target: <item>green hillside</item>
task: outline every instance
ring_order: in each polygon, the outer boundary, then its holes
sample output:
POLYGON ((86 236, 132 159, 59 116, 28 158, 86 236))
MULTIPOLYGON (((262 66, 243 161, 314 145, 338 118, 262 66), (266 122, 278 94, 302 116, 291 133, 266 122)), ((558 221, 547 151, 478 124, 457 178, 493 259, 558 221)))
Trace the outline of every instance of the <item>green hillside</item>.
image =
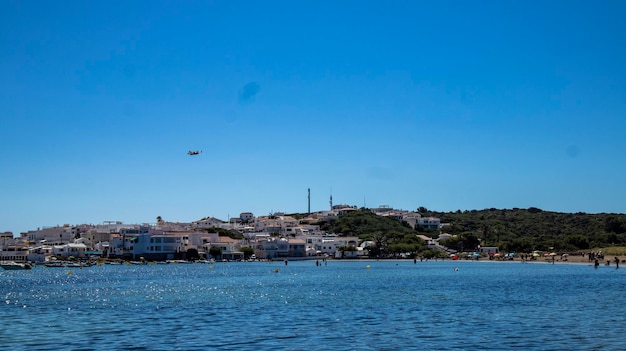
MULTIPOLYGON (((440 231, 458 236, 441 243, 451 248, 465 250, 474 248, 479 244, 483 246, 497 246, 504 251, 529 252, 533 250, 544 250, 573 251, 601 247, 617 246, 626 244, 626 214, 612 214, 562 213, 546 211, 537 208, 519 209, 491 209, 449 212, 430 211, 421 207, 420 212, 424 217, 431 216, 440 218, 442 223, 449 224, 440 231)), ((424 231, 412 228, 407 224, 395 219, 379 216, 366 209, 360 209, 330 221, 319 223, 324 230, 347 236, 356 236, 363 240, 371 240, 388 249, 398 245, 415 245, 415 234, 422 234, 438 238, 439 230, 424 231)))
POLYGON ((360 209, 341 216, 337 219, 319 223, 322 229, 343 236, 356 236, 362 241, 372 241, 373 245, 369 248, 371 256, 389 255, 393 256, 403 253, 407 253, 416 254, 424 251, 424 242, 416 237, 417 232, 405 223, 395 219, 379 216, 366 209, 360 209))
POLYGON ((506 251, 528 252, 532 250, 547 250, 551 248, 561 251, 571 251, 622 244, 626 242, 626 214, 610 214, 562 213, 546 211, 537 208, 519 209, 496 209, 492 208, 478 211, 432 212, 427 214, 441 218, 441 222, 451 224, 441 229, 446 233, 462 235, 472 234, 479 238, 483 246, 497 246, 506 251))

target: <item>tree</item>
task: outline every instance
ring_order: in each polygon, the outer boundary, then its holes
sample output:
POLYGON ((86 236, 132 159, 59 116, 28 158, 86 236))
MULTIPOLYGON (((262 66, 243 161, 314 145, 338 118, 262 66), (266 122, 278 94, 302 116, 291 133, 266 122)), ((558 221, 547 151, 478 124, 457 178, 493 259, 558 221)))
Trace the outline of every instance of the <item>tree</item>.
POLYGON ((392 254, 393 254, 394 257, 405 254, 408 256, 414 256, 420 246, 417 244, 401 243, 398 243, 394 244, 390 244, 388 247, 388 252, 392 254))
POLYGON ((254 253, 254 249, 253 249, 249 247, 241 247, 239 250, 239 251, 244 253, 244 259, 249 259, 254 253))
POLYGON ((349 245, 347 246, 342 246, 338 248, 338 252, 339 250, 341 253, 341 258, 344 258, 346 252, 356 252, 357 250, 357 248, 353 245, 349 245))
POLYGON ((440 256, 440 252, 436 250, 428 249, 430 250, 425 250, 423 253, 423 257, 427 259, 431 259, 440 256))
POLYGON ((189 260, 196 260, 200 258, 198 250, 194 248, 188 248, 186 254, 186 259, 189 260))
POLYGON ((523 238, 517 238, 513 239, 510 243, 504 245, 503 249, 510 252, 528 252, 532 251, 533 247, 533 244, 530 238, 526 237, 521 237, 523 238))
POLYGON ((578 234, 574 234, 576 235, 571 235, 567 236, 564 240, 566 244, 570 245, 577 249, 589 249, 590 245, 589 246, 589 241, 585 236, 578 234))
POLYGON ((212 257, 217 259, 221 257, 222 253, 222 251, 221 247, 217 247, 215 246, 210 248, 209 253, 212 257))
POLYGON ((385 254, 387 249, 387 236, 381 232, 377 232, 372 235, 371 238, 374 243, 374 246, 369 248, 370 255, 377 257, 381 257, 380 256, 385 254))
POLYGON ((608 233, 615 233, 617 234, 626 232, 626 224, 624 220, 618 216, 616 215, 612 215, 605 219, 605 231, 608 233))
POLYGON ((465 250, 473 250, 477 249, 478 245, 480 245, 480 241, 477 236, 472 233, 461 233, 459 236, 465 250))

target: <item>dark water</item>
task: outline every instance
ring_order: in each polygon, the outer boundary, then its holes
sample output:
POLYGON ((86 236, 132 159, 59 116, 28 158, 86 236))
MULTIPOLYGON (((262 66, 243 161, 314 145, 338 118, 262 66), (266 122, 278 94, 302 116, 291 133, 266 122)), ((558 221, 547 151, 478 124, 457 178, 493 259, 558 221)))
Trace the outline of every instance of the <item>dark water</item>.
POLYGON ((281 263, 236 263, 90 267, 81 269, 39 268, 28 271, 0 271, 0 315, 3 325, 0 331, 0 346, 8 350, 376 350, 626 350, 626 268, 604 267, 571 264, 466 262, 363 261, 332 262, 318 267, 314 261, 281 263))

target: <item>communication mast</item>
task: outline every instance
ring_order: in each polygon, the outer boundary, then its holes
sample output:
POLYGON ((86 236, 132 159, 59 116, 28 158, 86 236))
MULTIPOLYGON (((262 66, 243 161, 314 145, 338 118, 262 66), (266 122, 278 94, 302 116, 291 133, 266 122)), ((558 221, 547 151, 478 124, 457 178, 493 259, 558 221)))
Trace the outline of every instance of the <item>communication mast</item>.
POLYGON ((332 188, 331 190, 329 204, 330 202, 330 209, 332 212, 333 206, 332 192, 332 188))

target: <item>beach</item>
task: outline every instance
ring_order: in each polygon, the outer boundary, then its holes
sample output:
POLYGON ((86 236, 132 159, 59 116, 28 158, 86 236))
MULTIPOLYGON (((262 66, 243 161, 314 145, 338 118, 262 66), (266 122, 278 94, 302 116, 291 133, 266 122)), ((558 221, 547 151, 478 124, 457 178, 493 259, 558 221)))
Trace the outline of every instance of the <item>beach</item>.
MULTIPOLYGON (((560 255, 554 256, 554 264, 570 263, 573 264, 583 264, 594 265, 595 260, 590 260, 588 254, 583 255, 581 254, 577 254, 571 255, 571 254, 564 258, 560 255)), ((604 258, 598 260, 599 265, 607 265, 607 261, 610 261, 610 266, 615 266, 615 257, 619 259, 621 267, 623 263, 626 267, 626 261, 624 257, 614 256, 605 255, 604 258)), ((552 256, 548 256, 546 257, 537 257, 532 260, 528 260, 525 262, 534 263, 553 263, 552 256)), ((521 261, 520 257, 516 257, 514 261, 521 261)))

